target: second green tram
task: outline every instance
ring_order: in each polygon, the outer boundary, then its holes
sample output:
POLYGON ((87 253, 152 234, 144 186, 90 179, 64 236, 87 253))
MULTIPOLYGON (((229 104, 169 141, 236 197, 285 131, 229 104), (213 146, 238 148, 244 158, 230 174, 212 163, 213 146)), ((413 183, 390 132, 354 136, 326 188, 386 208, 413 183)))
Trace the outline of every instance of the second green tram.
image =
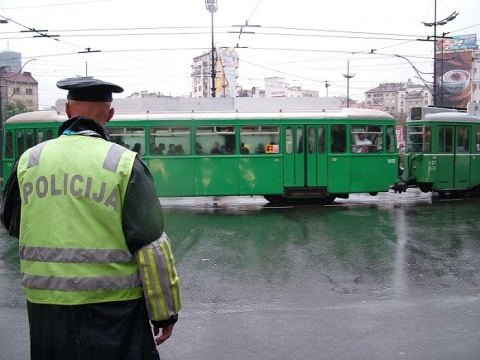
MULTIPOLYGON (((152 172, 158 197, 233 196, 260 195, 271 201, 302 199, 314 199, 328 203, 339 197, 346 198, 352 193, 370 193, 387 192, 398 180, 398 155, 395 133, 395 119, 387 113, 368 109, 342 108, 339 100, 332 98, 218 98, 210 99, 114 99, 115 115, 106 127, 113 141, 137 152, 152 172)), ((3 156, 3 177, 7 178, 16 159, 28 148, 40 142, 57 137, 59 125, 68 118, 60 109, 62 102, 58 101, 56 111, 41 111, 19 114, 5 122, 3 156)))
POLYGON ((406 124, 406 151, 404 161, 405 169, 402 178, 407 187, 417 186, 424 192, 435 192, 442 196, 449 193, 478 193, 480 189, 480 127, 479 104, 470 103, 467 110, 458 110, 449 108, 429 107, 413 108, 406 124))

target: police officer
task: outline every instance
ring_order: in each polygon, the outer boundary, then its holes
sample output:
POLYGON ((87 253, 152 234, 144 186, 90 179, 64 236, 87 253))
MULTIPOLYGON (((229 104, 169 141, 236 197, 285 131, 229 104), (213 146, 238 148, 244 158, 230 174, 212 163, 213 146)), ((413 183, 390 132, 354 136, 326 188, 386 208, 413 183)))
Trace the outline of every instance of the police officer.
POLYGON ((181 304, 179 281, 168 239, 163 230, 163 218, 150 171, 134 152, 112 142, 105 128, 107 122, 113 117, 112 94, 124 91, 120 86, 92 78, 74 78, 58 81, 57 86, 68 91, 66 110, 69 119, 61 125, 58 138, 43 142, 27 150, 17 161, 5 188, 1 219, 12 236, 19 238, 22 284, 26 295, 30 330, 31 359, 160 359, 156 346, 170 338, 181 304))

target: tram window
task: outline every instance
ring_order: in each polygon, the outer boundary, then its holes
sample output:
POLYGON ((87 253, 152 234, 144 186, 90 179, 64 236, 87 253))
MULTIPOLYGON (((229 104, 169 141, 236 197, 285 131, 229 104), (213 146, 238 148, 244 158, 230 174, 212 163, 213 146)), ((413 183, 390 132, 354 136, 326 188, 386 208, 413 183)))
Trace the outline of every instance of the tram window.
POLYGON ((396 151, 395 138, 394 133, 395 135, 394 127, 392 126, 387 126, 386 137, 386 149, 388 153, 392 153, 396 151))
POLYGON ((133 151, 138 151, 139 155, 143 155, 146 153, 145 138, 145 129, 142 127, 108 127, 108 131, 111 137, 112 141, 125 147, 133 151))
POLYGON ((292 154, 293 150, 293 130, 291 127, 287 127, 285 130, 285 148, 286 146, 285 152, 288 154, 292 154))
POLYGON ((301 127, 297 127, 296 136, 297 152, 298 154, 302 154, 303 152, 303 128, 301 127))
POLYGON ((426 152, 431 152, 431 127, 429 126, 425 126, 425 131, 423 151, 426 152))
POLYGON ((241 154, 279 153, 279 127, 275 125, 249 125, 240 127, 240 139, 241 145, 240 150, 241 154))
POLYGON ((453 150, 453 132, 451 127, 439 127, 438 130, 438 149, 440 153, 451 153, 453 150))
MULTIPOLYGON (((378 126, 364 125, 353 125, 351 129, 351 151, 354 153, 383 152, 383 127, 378 126)), ((394 145, 393 134, 393 129, 394 128, 390 127, 392 138, 387 137, 391 144, 394 145)))
POLYGON ((467 127, 458 127, 457 130, 457 152, 468 152, 469 150, 469 130, 471 130, 467 127))
POLYGON ((26 141, 27 149, 33 147, 35 145, 34 142, 33 131, 31 130, 27 130, 26 133, 26 141))
POLYGON ((198 126, 195 130, 195 138, 196 154, 201 155, 201 154, 222 155, 231 155, 236 153, 236 143, 235 126, 198 126))
POLYGON ((20 132, 17 132, 17 146, 18 156, 22 155, 25 150, 24 141, 24 134, 22 131, 18 131, 20 132))
POLYGON ((431 152, 431 130, 430 126, 409 126, 407 129, 407 152, 431 152))
POLYGON ((315 139, 315 130, 313 127, 309 127, 308 132, 308 150, 309 154, 312 154, 316 152, 315 139))
POLYGON ((150 155, 154 156, 169 155, 190 155, 191 151, 191 130, 189 127, 181 126, 164 126, 160 127, 152 127, 150 130, 149 149, 150 155))
POLYGON ((331 128, 331 151, 334 153, 344 153, 346 150, 346 126, 344 125, 333 125, 331 128))
POLYGON ((479 126, 476 130, 476 146, 477 152, 480 152, 480 128, 479 126))
POLYGON ((6 158, 11 159, 13 158, 13 133, 10 131, 8 131, 6 137, 6 141, 5 154, 6 158))
POLYGON ((325 127, 319 127, 318 130, 318 151, 320 154, 324 154, 326 151, 326 144, 325 127))
POLYGON ((49 140, 54 138, 53 133, 53 131, 51 130, 47 130, 46 134, 47 133, 46 141, 47 140, 49 140))
POLYGON ((44 141, 44 134, 43 130, 38 130, 36 133, 36 143, 38 144, 44 141))

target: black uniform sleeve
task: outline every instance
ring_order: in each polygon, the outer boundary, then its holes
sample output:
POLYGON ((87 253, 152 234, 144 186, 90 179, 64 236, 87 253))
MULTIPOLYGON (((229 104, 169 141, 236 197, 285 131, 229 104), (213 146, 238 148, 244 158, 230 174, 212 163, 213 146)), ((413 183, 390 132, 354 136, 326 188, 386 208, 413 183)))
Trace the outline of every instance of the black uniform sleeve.
POLYGON ((123 216, 122 224, 128 247, 131 252, 134 253, 144 246, 147 245, 160 238, 163 232, 164 224, 162 211, 160 203, 156 194, 152 176, 147 166, 138 158, 136 158, 125 196, 122 216, 123 216))
POLYGON ((10 235, 14 237, 19 238, 20 225, 21 205, 20 190, 17 175, 18 158, 13 168, 10 176, 7 181, 5 185, 3 196, 3 204, 0 216, 2 222, 8 230, 10 235))

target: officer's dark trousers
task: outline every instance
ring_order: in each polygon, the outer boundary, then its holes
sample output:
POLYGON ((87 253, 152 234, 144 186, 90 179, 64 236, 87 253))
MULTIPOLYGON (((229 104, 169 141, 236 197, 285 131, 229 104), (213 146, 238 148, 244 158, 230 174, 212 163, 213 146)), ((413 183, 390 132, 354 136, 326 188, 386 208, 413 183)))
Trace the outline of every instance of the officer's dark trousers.
POLYGON ((158 360, 159 356, 154 341, 146 310, 144 298, 135 300, 71 306, 50 305, 27 303, 30 330, 31 360, 98 360, 120 359, 131 360, 158 360))

